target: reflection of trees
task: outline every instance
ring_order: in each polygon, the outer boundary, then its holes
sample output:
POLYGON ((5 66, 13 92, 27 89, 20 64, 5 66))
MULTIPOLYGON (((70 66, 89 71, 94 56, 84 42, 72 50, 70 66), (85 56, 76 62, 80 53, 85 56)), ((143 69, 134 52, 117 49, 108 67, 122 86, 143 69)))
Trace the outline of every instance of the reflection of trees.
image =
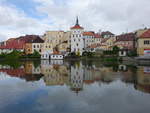
POLYGON ((33 62, 34 68, 36 68, 40 66, 41 62, 40 60, 34 60, 33 62))
POLYGON ((20 67, 23 63, 23 62, 16 60, 2 60, 1 62, 0 60, 0 65, 4 66, 8 66, 14 69, 16 69, 20 67))

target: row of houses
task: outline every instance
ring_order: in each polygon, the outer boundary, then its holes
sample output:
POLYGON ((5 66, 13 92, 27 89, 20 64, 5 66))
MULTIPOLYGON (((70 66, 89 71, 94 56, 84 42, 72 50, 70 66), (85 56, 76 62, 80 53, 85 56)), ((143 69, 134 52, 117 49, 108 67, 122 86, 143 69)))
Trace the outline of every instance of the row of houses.
POLYGON ((66 31, 47 31, 43 36, 31 35, 22 36, 17 38, 12 38, 6 41, 0 43, 0 54, 3 53, 9 53, 13 51, 13 50, 17 50, 25 53, 26 54, 32 54, 36 51, 40 53, 41 55, 41 59, 53 59, 51 58, 58 59, 62 59, 66 54, 67 56, 70 52, 74 52, 78 55, 83 55, 81 54, 85 51, 94 52, 101 50, 103 51, 108 50, 112 50, 113 46, 117 46, 122 50, 133 51, 137 51, 137 52, 139 56, 148 55, 150 54, 150 29, 146 29, 138 30, 134 32, 130 33, 124 33, 120 35, 115 35, 112 33, 108 31, 95 33, 94 31, 85 31, 83 27, 79 25, 79 22, 78 17, 74 26, 69 29, 71 30, 64 32, 66 31))

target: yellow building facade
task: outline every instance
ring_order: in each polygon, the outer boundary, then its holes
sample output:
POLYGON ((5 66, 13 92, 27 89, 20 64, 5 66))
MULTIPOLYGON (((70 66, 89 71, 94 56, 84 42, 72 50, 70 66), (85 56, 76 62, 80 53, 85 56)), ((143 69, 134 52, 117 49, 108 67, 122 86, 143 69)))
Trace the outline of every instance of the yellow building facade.
POLYGON ((41 55, 42 59, 49 59, 49 55, 52 54, 54 54, 52 53, 56 50, 60 52, 61 54, 61 52, 65 52, 67 49, 68 48, 70 47, 70 37, 71 33, 68 31, 69 32, 59 31, 47 31, 43 37, 44 41, 42 48, 42 53, 41 51, 42 57, 41 55))
POLYGON ((32 54, 32 43, 26 43, 25 46, 25 54, 32 54))
POLYGON ((145 32, 141 34, 143 35, 140 35, 137 39, 137 54, 140 56, 146 55, 150 55, 150 29, 145 32))

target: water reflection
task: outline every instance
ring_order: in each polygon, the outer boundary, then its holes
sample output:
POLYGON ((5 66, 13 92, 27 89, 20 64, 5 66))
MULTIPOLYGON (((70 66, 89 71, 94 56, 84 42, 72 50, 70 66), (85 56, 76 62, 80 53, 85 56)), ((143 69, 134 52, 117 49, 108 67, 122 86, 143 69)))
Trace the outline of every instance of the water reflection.
POLYGON ((43 80, 46 86, 66 86, 72 91, 76 93, 79 93, 83 91, 86 85, 97 84, 101 87, 101 84, 105 84, 109 85, 109 84, 118 80, 122 81, 124 83, 129 84, 133 84, 133 86, 136 90, 144 92, 150 93, 150 66, 139 66, 127 65, 116 63, 103 63, 95 61, 71 61, 55 60, 51 61, 47 60, 44 60, 40 61, 26 61, 12 63, 14 64, 2 62, 0 64, 0 76, 5 75, 12 77, 16 77, 24 80, 28 82, 43 80))

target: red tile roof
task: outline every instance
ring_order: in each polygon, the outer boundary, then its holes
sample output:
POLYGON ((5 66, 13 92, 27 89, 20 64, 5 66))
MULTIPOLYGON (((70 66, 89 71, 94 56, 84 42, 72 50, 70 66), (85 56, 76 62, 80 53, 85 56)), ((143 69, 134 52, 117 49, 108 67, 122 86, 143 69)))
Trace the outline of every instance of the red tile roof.
POLYGON ((14 39, 15 38, 12 38, 8 40, 7 39, 5 46, 4 44, 0 46, 0 49, 24 49, 26 43, 43 43, 44 42, 39 36, 35 35, 25 35, 27 36, 22 36, 18 38, 14 39))
POLYGON ((101 38, 101 35, 97 33, 92 32, 94 31, 88 31, 90 32, 85 32, 84 31, 83 36, 93 36, 95 38, 101 38))
POLYGON ((71 29, 85 29, 79 25, 74 25, 76 26, 71 27, 71 29))
POLYGON ((150 38, 150 29, 148 30, 141 35, 140 38, 150 38))
POLYGON ((95 33, 93 32, 85 32, 84 31, 83 36, 95 36, 95 33))
POLYGON ((25 43, 26 42, 22 41, 15 39, 16 40, 12 40, 6 41, 6 44, 1 46, 0 45, 0 49, 24 49, 25 43))
POLYGON ((100 34, 96 33, 95 36, 95 38, 102 38, 100 34))

